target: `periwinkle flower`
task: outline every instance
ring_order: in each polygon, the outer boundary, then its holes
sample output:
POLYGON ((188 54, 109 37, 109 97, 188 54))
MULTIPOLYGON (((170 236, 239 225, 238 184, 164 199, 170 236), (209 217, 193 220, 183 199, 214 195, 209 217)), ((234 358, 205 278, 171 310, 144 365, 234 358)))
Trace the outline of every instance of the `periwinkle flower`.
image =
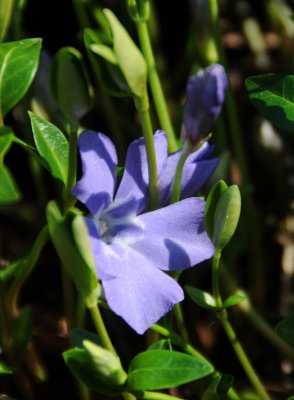
POLYGON ((183 143, 188 141, 195 147, 201 142, 210 131, 220 112, 225 99, 225 95, 228 83, 225 71, 222 65, 216 63, 204 69, 204 70, 189 78, 187 88, 187 92, 182 131, 182 137, 183 143))
MULTIPOLYGON (((100 133, 85 131, 79 137, 78 143, 82 162, 83 175, 74 188, 73 193, 90 210, 90 215, 85 217, 89 232, 90 242, 96 262, 97 275, 102 282, 107 303, 112 311, 123 318, 137 333, 141 334, 170 310, 174 304, 183 300, 184 294, 178 283, 162 271, 183 270, 211 257, 215 248, 204 230, 204 200, 195 197, 185 199, 179 202, 151 212, 145 212, 148 198, 148 173, 146 149, 143 138, 136 140, 129 147, 122 179, 116 191, 116 174, 117 156, 114 146, 108 137, 100 133)), ((154 135, 159 183, 161 198, 166 197, 174 175, 175 156, 171 157, 167 155, 167 140, 164 132, 159 131, 154 135)), ((189 192, 189 186, 195 178, 187 175, 183 188, 189 192)), ((208 149, 202 149, 202 157, 208 149)), ((201 163, 201 154, 198 155, 201 163)))

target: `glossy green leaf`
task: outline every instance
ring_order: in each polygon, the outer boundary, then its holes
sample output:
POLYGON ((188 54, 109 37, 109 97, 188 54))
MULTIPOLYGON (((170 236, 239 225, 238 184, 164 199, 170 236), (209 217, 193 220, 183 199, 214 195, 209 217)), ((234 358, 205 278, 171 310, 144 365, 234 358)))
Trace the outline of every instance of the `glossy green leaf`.
POLYGON ((237 227, 240 215, 241 207, 241 198, 239 189, 236 185, 232 185, 225 190, 221 195, 217 203, 214 216, 213 241, 215 245, 217 250, 221 251, 230 241, 237 227))
POLYGON ((126 80, 134 95, 140 97, 146 92, 147 76, 147 69, 145 60, 140 51, 123 26, 112 12, 111 10, 105 8, 104 13, 110 25, 113 37, 113 50, 117 59, 118 64, 126 80))
POLYGON ((211 294, 190 286, 185 286, 185 289, 190 297, 193 301, 195 303, 201 307, 202 307, 209 310, 215 310, 216 308, 216 304, 214 299, 211 294))
POLYGON ((44 160, 45 160, 52 175, 66 184, 68 171, 68 163, 69 147, 68 142, 63 133, 54 125, 43 118, 31 112, 29 112, 35 143, 39 153, 44 160))
POLYGON ((13 6, 14 0, 1 0, 0 3, 0 42, 1 42, 5 39, 7 31, 8 30, 12 15, 13 6))
POLYGON ((93 93, 84 63, 82 54, 74 48, 70 47, 63 47, 54 55, 51 71, 51 83, 53 94, 60 108, 70 122, 76 126, 81 118, 91 109, 92 105, 93 93))
POLYGON ((20 200, 21 196, 21 194, 15 181, 8 168, 4 165, 0 164, 0 204, 8 204, 20 200))
POLYGON ((3 374, 3 375, 6 374, 13 374, 14 372, 14 370, 5 363, 1 361, 0 362, 0 375, 3 374))
POLYGON ((288 343, 292 346, 294 346, 294 315, 291 315, 278 323, 275 329, 278 335, 282 338, 288 343))
POLYGON ((88 387, 93 390, 107 395, 117 395, 121 393, 124 389, 124 385, 115 385, 112 383, 109 384, 105 378, 100 376, 94 369, 90 358, 88 354, 85 349, 71 349, 63 353, 63 357, 65 362, 67 366, 75 377, 82 382, 88 387))
POLYGON ((79 328, 75 328, 70 331, 70 338, 72 343, 74 347, 81 348, 83 348, 83 341, 85 340, 89 340, 96 344, 101 345, 101 342, 99 338, 95 333, 83 330, 79 328))
POLYGON ((41 39, 26 39, 24 40, 4 43, 0 45, 0 126, 6 113, 12 109, 26 93, 34 77, 38 67, 40 51, 41 49, 41 39))
POLYGON ((154 342, 148 347, 148 350, 168 350, 172 351, 172 348, 170 339, 162 339, 154 342))
POLYGON ((206 231, 210 238, 214 237, 213 236, 214 219, 215 211, 218 202, 221 195, 228 187, 226 183, 220 179, 213 187, 210 191, 206 201, 205 211, 205 215, 204 219, 205 223, 205 227, 206 231))
POLYGON ((247 300, 246 296, 241 295, 237 294, 235 294, 230 296, 224 301, 223 306, 224 308, 228 308, 234 306, 239 303, 243 301, 247 300))
POLYGON ((289 132, 294 133, 294 75, 276 74, 270 73, 272 74, 267 74, 251 77, 246 80, 246 86, 250 99, 261 115, 268 119, 279 128, 289 132))
POLYGON ((130 362, 127 385, 130 391, 151 390, 168 388, 171 387, 176 386, 202 378, 212 373, 214 369, 209 363, 186 354, 167 350, 149 350, 139 354, 130 362))
POLYGON ((68 214, 67 218, 62 216, 56 203, 53 201, 47 205, 47 217, 50 236, 63 265, 74 282, 78 290, 82 295, 86 299, 96 293, 98 283, 97 278, 93 270, 85 261, 81 256, 75 244, 71 231, 71 227, 73 216, 68 214))

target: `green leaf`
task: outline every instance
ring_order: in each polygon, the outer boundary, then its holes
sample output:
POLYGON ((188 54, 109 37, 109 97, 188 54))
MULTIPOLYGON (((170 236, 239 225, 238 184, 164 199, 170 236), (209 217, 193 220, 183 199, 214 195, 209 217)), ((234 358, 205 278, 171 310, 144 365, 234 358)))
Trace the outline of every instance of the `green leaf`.
POLYGON ((199 379, 208 375, 214 371, 213 367, 208 363, 191 356, 183 353, 165 350, 149 350, 139 354, 130 362, 127 385, 129 391, 152 390, 159 389, 163 389, 176 386, 199 379))
POLYGON ((54 55, 51 71, 51 83, 53 94, 60 108, 70 122, 75 126, 77 125, 79 120, 91 109, 93 102, 93 93, 84 63, 82 54, 74 48, 70 47, 63 47, 54 55))
POLYGON ((224 308, 228 308, 233 306, 243 301, 247 300, 247 297, 242 295, 236 294, 230 296, 224 301, 223 306, 224 308))
POLYGON ((0 45, 0 126, 6 113, 12 109, 26 93, 34 77, 38 67, 40 51, 41 49, 41 39, 28 39, 17 41, 4 43, 0 45))
POLYGON ((228 398, 227 394, 234 381, 233 377, 230 375, 216 375, 203 394, 201 398, 201 400, 225 400, 228 398))
POLYGON ((291 315, 284 319, 278 323, 275 329, 278 335, 283 339, 289 344, 294 347, 294 315, 291 315))
POLYGON ((261 115, 268 119, 281 129, 289 132, 294 133, 294 75, 278 74, 272 74, 267 74, 251 77, 246 80, 246 86, 250 99, 261 115))
POLYGON ((21 194, 14 179, 9 170, 5 165, 0 165, 0 204, 7 204, 12 203, 17 201, 21 199, 21 194))
POLYGON ((74 347, 80 348, 84 348, 83 343, 84 340, 89 340, 94 343, 101 345, 101 342, 98 336, 92 332, 86 331, 82 329, 78 328, 75 328, 70 331, 70 338, 72 343, 74 347))
POLYGON ((170 339, 162 339, 154 342, 148 347, 148 350, 168 350, 172 351, 172 348, 170 339))
POLYGON ((237 185, 232 185, 225 190, 221 195, 217 203, 215 211, 214 220, 213 237, 213 241, 215 245, 217 250, 221 251, 228 243, 232 237, 237 227, 240 215, 241 207, 241 199, 240 192, 237 185))
POLYGON ((68 142, 63 133, 54 125, 43 118, 31 112, 29 112, 35 143, 38 151, 41 156, 48 164, 48 168, 52 175, 66 184, 68 171, 68 167, 69 147, 68 142))
POLYGON ((114 385, 113 383, 109 384, 105 378, 100 376, 100 374, 95 371, 88 353, 87 353, 85 349, 71 349, 64 352, 63 355, 64 360, 67 366, 75 377, 82 382, 88 387, 93 390, 107 395, 117 395, 121 393, 124 389, 124 385, 114 385))
POLYGON ((5 363, 1 361, 0 362, 0 375, 3 374, 13 374, 14 372, 14 370, 5 363))
POLYGON ((226 183, 220 179, 213 187, 209 193, 209 194, 206 201, 205 212, 205 227, 206 231, 210 238, 214 237, 213 236, 214 216, 216 207, 221 195, 228 187, 226 183))
POLYGON ((215 310, 216 308, 216 304, 214 299, 211 294, 208 293, 196 288, 189 286, 185 286, 185 289, 193 301, 193 302, 202 307, 209 310, 215 310))
POLYGON ((98 283, 95 271, 88 265, 80 254, 75 244, 71 231, 72 220, 74 216, 70 214, 65 217, 62 216, 58 207, 54 201, 51 201, 47 207, 47 217, 50 236, 63 265, 74 282, 78 290, 85 299, 89 297, 95 296, 98 283))
POLYGON ((118 64, 125 78, 128 85, 135 96, 142 97, 146 91, 147 79, 147 69, 145 59, 123 26, 112 12, 111 10, 105 8, 104 13, 110 25, 113 37, 113 50, 117 59, 118 64))

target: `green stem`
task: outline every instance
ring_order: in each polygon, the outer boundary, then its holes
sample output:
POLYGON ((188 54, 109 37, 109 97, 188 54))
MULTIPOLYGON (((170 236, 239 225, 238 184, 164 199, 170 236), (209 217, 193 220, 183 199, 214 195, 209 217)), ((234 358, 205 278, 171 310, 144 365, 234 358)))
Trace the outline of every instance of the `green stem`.
POLYGON ((216 250, 213 260, 212 283, 213 294, 215 299, 216 304, 219 310, 217 313, 217 315, 221 323, 235 353, 247 376, 255 390, 261 400, 271 400, 253 367, 242 346, 238 339, 236 334, 233 328, 228 319, 228 315, 227 310, 223 308, 222 299, 220 293, 218 276, 219 264, 221 253, 219 250, 216 250))
POLYGON ((122 395, 124 399, 125 400, 136 400, 136 397, 131 393, 127 392, 123 392, 122 395))
POLYGON ((78 328, 83 328, 84 326, 85 320, 85 316, 86 308, 83 296, 79 293, 78 294, 77 304, 76 319, 77 323, 76 324, 78 328))
POLYGON ((146 20, 140 19, 136 19, 135 22, 137 30, 139 40, 141 48, 145 58, 147 65, 148 75, 150 86, 156 109, 157 113, 162 129, 166 132, 168 139, 168 148, 170 153, 177 150, 177 145, 175 135, 170 118, 163 91, 159 77, 157 71, 149 34, 146 20))
POLYGON ((24 267, 15 278, 10 286, 8 295, 7 299, 7 303, 9 308, 9 312, 11 316, 16 316, 18 312, 17 309, 17 302, 20 291, 27 278, 28 278, 36 264, 40 255, 41 251, 49 238, 48 227, 44 226, 40 232, 33 246, 31 251, 28 256, 27 260, 24 267))
POLYGON ((68 169, 68 173, 64 197, 65 209, 69 209, 72 205, 73 206, 76 200, 74 196, 70 193, 72 188, 76 182, 77 164, 77 127, 71 126, 69 137, 69 150, 68 169))
MULTIPOLYGON (((261 335, 268 340, 271 344, 288 358, 292 359, 294 362, 294 351, 293 347, 283 340, 274 330, 263 318, 254 308, 249 300, 245 300, 237 304, 236 306, 245 316, 261 335)), ((231 294, 240 294, 248 298, 248 295, 242 290, 237 289, 236 283, 232 277, 229 273, 223 264, 221 271, 223 275, 223 284, 227 290, 231 294)))
POLYGON ((144 135, 145 143, 147 153, 147 157, 149 180, 149 206, 150 210, 155 210, 158 206, 158 177, 157 170, 156 155, 153 136, 153 131, 149 112, 148 101, 148 97, 147 92, 144 97, 139 99, 135 99, 135 105, 139 115, 144 135))
POLYGON ((178 329, 181 336, 183 340, 188 341, 188 333, 185 324, 184 317, 181 305, 180 303, 176 303, 174 307, 175 316, 177 324, 178 329))
POLYGON ((102 344, 104 348, 110 351, 114 354, 116 354, 116 352, 113 346, 105 326, 98 306, 97 304, 89 309, 95 328, 100 338, 102 344))
POLYGON ((183 152, 181 156, 177 165, 175 176, 173 189, 171 199, 171 204, 178 202, 180 198, 181 186, 183 170, 185 162, 190 153, 186 152, 183 152))
POLYGON ((143 395, 139 397, 141 398, 139 399, 152 400, 183 400, 183 399, 178 397, 158 392, 154 392, 144 391, 143 395))

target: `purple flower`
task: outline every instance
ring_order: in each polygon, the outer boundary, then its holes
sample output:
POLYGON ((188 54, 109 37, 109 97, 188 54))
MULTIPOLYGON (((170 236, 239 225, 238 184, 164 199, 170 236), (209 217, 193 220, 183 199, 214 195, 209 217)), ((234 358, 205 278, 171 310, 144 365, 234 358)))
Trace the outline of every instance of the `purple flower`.
MULTIPOLYGON (((73 193, 89 210, 91 214, 85 218, 89 231, 90 241, 97 267, 97 275, 102 282, 107 302, 110 308, 121 317, 136 331, 141 334, 170 310, 174 304, 183 300, 184 294, 177 282, 161 270, 169 271, 186 269, 212 256, 214 248, 204 229, 204 210, 205 202, 199 198, 190 198, 152 212, 140 213, 146 208, 148 191, 148 172, 146 151, 143 137, 135 141, 129 146, 123 177, 116 191, 116 171, 117 159, 116 152, 111 140, 101 133, 86 131, 80 135, 78 143, 82 162, 83 175, 74 188, 73 193)), ((154 135, 160 191, 167 193, 174 174, 173 167, 176 156, 168 157, 166 135, 162 132, 158 132, 154 135)), ((191 179, 183 185, 188 194, 191 179)), ((192 172, 197 166, 186 169, 192 172)), ((205 161, 198 154, 199 162, 205 161)))
POLYGON ((210 131, 216 119, 221 111, 222 105, 225 99, 225 94, 227 87, 227 77, 223 66, 219 64, 213 64, 190 78, 188 82, 186 103, 184 113, 184 117, 182 133, 182 139, 184 143, 189 139, 193 146, 197 145, 210 131))

